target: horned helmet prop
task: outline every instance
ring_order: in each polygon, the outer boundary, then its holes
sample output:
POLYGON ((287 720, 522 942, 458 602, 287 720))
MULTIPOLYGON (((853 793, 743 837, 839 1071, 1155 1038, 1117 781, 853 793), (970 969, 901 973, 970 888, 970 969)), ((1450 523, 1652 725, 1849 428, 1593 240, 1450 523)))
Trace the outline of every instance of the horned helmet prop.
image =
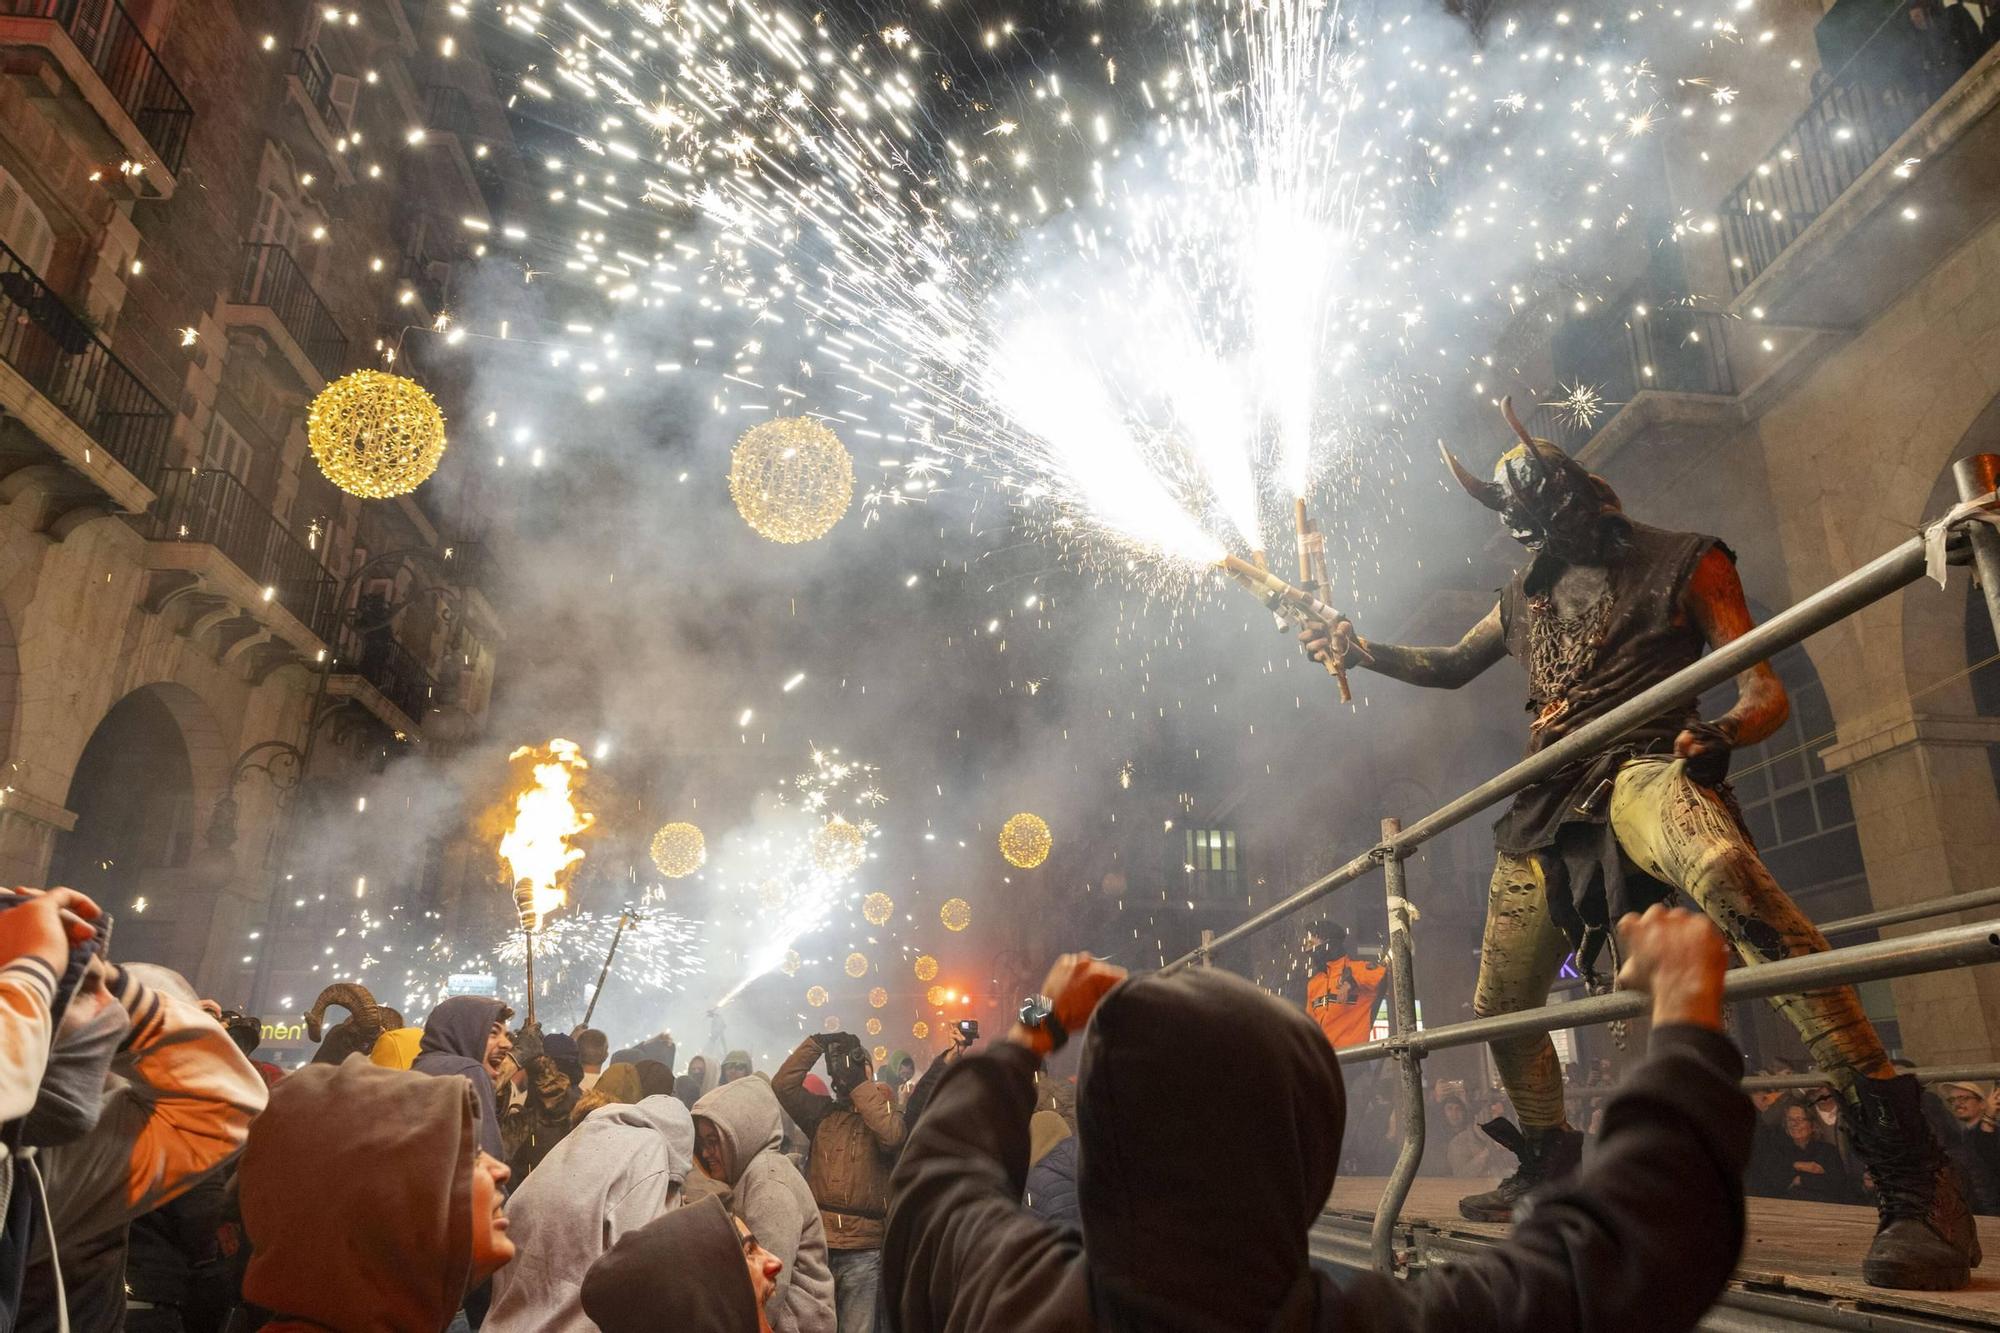
POLYGON ((1511 398, 1503 398, 1500 407, 1504 419, 1520 440, 1497 461, 1491 481, 1483 481, 1471 472, 1441 443, 1440 450, 1455 479, 1472 498, 1502 516, 1511 536, 1531 551, 1575 563, 1597 562, 1630 531, 1618 498, 1607 482, 1589 471, 1554 443, 1532 436, 1513 409, 1511 398))

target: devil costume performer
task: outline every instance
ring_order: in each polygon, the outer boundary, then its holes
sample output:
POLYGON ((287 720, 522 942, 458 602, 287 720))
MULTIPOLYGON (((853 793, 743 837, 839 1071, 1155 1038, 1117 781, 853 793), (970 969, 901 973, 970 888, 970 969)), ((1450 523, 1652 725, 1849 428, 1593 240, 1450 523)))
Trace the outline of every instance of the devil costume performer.
MULTIPOLYGON (((1602 959, 1611 925, 1623 914, 1683 892, 1713 919, 1748 965, 1821 951, 1827 942, 1772 878, 1751 843, 1725 781, 1731 748, 1761 740, 1783 722, 1784 688, 1766 663, 1738 676, 1740 702, 1721 719, 1702 721, 1692 697, 1675 701, 1613 745, 1524 790, 1495 825, 1496 851, 1474 1008, 1481 1017, 1543 1005, 1563 960, 1573 953, 1588 977, 1616 973, 1616 959, 1602 959)), ((1650 528, 1626 517, 1612 488, 1551 443, 1532 437, 1505 401, 1502 411, 1519 439, 1484 482, 1445 453, 1454 475, 1533 554, 1485 619, 1454 648, 1417 648, 1360 640, 1348 622, 1307 632, 1313 650, 1419 685, 1456 688, 1510 654, 1528 670, 1531 754, 1643 692, 1750 628, 1732 553, 1715 537, 1650 528)), ((1917 1084, 1894 1071, 1851 986, 1774 998, 1843 1099, 1852 1134, 1878 1185, 1880 1226, 1862 1271, 1871 1284, 1901 1288, 1954 1289, 1966 1285, 1981 1253, 1960 1190, 1922 1116, 1917 1084)), ((1575 1169, 1583 1139, 1565 1120, 1560 1065, 1550 1037, 1537 1034, 1495 1041, 1492 1054, 1522 1123, 1495 1122, 1486 1129, 1520 1156, 1520 1169, 1497 1188, 1460 1202, 1468 1219, 1503 1222, 1531 1189, 1575 1169)))

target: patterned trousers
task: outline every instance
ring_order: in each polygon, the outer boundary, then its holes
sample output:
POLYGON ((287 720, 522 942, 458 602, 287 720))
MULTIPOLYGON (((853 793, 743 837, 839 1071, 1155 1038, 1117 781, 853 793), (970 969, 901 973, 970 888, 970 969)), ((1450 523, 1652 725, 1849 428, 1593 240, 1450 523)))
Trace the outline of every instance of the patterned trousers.
MULTIPOLYGON (((1612 829, 1626 855, 1649 875, 1681 891, 1716 923, 1747 964, 1826 950, 1827 941, 1774 881, 1719 796, 1686 776, 1684 760, 1647 757, 1629 760, 1617 774, 1610 812, 1612 829)), ((1570 945, 1551 918, 1538 868, 1532 859, 1500 853, 1492 876, 1474 1009, 1481 1016, 1519 1011, 1544 1004, 1570 945)), ((1895 1072, 1852 987, 1839 986, 1775 998, 1770 1002, 1794 1025, 1821 1071, 1844 1093, 1858 1077, 1887 1078, 1895 1072)), ((1523 1127, 1546 1128, 1564 1124, 1563 1084, 1556 1048, 1547 1033, 1492 1042, 1494 1059, 1523 1127)))

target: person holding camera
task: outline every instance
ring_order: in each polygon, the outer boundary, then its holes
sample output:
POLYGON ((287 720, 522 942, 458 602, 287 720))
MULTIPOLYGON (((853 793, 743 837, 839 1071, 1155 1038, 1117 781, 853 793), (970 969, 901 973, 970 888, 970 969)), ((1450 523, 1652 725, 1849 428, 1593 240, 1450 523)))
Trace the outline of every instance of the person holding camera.
POLYGON ((810 1035, 782 1064, 772 1082, 781 1105, 812 1141, 808 1180, 821 1213, 834 1281, 839 1333, 871 1333, 876 1326, 884 1224, 888 1208, 890 1174, 907 1131, 904 1118, 893 1106, 887 1089, 873 1079, 872 1063, 858 1038, 846 1032, 810 1035), (824 1056, 832 1097, 809 1092, 804 1085, 808 1074, 824 1056))

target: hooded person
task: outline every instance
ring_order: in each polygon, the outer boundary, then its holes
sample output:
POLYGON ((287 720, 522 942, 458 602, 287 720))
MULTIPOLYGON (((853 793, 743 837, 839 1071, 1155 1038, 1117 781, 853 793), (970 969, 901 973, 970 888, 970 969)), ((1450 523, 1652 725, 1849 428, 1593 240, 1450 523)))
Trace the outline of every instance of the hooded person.
POLYGON ((1031 1116, 1029 1165, 1023 1201, 1036 1215, 1050 1221, 1082 1228, 1077 1202, 1077 1163, 1078 1141, 1061 1115, 1052 1110, 1038 1110, 1031 1116))
POLYGON ((749 1076, 753 1071, 752 1060, 747 1050, 738 1049, 728 1051, 722 1059, 718 1087, 749 1076))
POLYGON ((673 1096, 676 1081, 670 1067, 656 1060, 643 1059, 634 1063, 634 1069, 639 1081, 642 1097, 660 1095, 673 1096))
MULTIPOLYGON (((688 1110, 672 1097, 655 1096, 630 1104, 603 1105, 577 1124, 518 1188, 509 1201, 510 1227, 521 1257, 497 1276, 482 1333, 591 1333, 593 1325, 583 1312, 578 1293, 586 1271, 621 1237, 681 1204, 693 1157, 695 1134, 688 1110)), ((620 1067, 608 1067, 595 1093, 620 1067)))
POLYGON ((578 1044, 574 1037, 561 1033, 554 1033, 543 1036, 543 1052, 569 1081, 573 1100, 581 1095, 584 1069, 578 1044))
MULTIPOLYGON (((1738 1087, 1742 1060, 1721 1034, 1722 943, 1697 919, 1707 943, 1631 933, 1633 959, 1663 957, 1689 975, 1689 949, 1701 950, 1699 1002, 1673 1010, 1656 998, 1652 1057, 1632 1070, 1607 1112, 1603 1139, 1572 1188, 1540 1198, 1505 1244, 1403 1282, 1369 1272, 1339 1284, 1311 1264, 1307 1238, 1334 1184, 1346 1105, 1337 1054, 1304 1013, 1241 979, 1211 968, 1132 977, 1080 954, 1061 959, 1009 1038, 947 1073, 895 1171, 884 1249, 883 1291, 896 1294, 900 1333, 1095 1329, 1187 1333, 1250 1329, 1289 1333, 1425 1328, 1689 1330, 1722 1289, 1740 1251, 1744 1230, 1741 1179, 1753 1113, 1738 1087), (1036 1217, 1019 1202, 1029 1166, 1035 1072, 1043 1057, 1086 1024, 1078 1101, 1080 1231, 1036 1217), (1226 1143, 1231 1168, 1218 1177, 1214 1153, 1226 1143)), ((1660 911, 1671 931, 1687 931, 1687 919, 1660 911)))
POLYGON ((607 1067, 599 1076, 592 1088, 580 1098, 570 1111, 572 1123, 579 1123, 594 1111, 609 1105, 629 1105, 640 1101, 645 1094, 643 1084, 636 1066, 623 1062, 615 1062, 607 1067))
POLYGON ((496 1159, 505 1160, 496 1092, 511 1045, 504 1026, 513 1011, 495 998, 468 995, 448 998, 435 1007, 426 1018, 419 1052, 411 1067, 417 1073, 434 1076, 460 1075, 473 1085, 479 1112, 478 1132, 481 1148, 496 1159))
POLYGON ((582 1304, 587 1316, 602 1333, 653 1333, 664 1328, 679 1333, 770 1333, 771 1325, 765 1315, 775 1280, 783 1273, 779 1260, 761 1245, 760 1238, 739 1219, 731 1216, 718 1198, 678 1209, 625 1236, 593 1266, 582 1284, 582 1304))
POLYGON ((707 1061, 703 1056, 696 1055, 690 1058, 686 1071, 676 1079, 675 1096, 690 1107, 709 1090, 706 1083, 707 1061))
POLYGON ((700 1098, 693 1109, 697 1161, 706 1175, 731 1187, 731 1208, 784 1265, 767 1312, 775 1333, 832 1333, 835 1328, 834 1281, 828 1261, 824 1227, 809 1183, 782 1152, 783 1114, 770 1084, 754 1076, 724 1084, 700 1098))
POLYGON ((475 1091, 458 1081, 426 1077, 352 1058, 340 1065, 313 1064, 287 1077, 271 1094, 269 1107, 252 1126, 237 1177, 243 1223, 252 1250, 243 1281, 244 1300, 273 1313, 264 1333, 376 1333, 438 1333, 451 1323, 467 1293, 515 1255, 503 1209, 507 1167, 480 1152, 475 1091))

